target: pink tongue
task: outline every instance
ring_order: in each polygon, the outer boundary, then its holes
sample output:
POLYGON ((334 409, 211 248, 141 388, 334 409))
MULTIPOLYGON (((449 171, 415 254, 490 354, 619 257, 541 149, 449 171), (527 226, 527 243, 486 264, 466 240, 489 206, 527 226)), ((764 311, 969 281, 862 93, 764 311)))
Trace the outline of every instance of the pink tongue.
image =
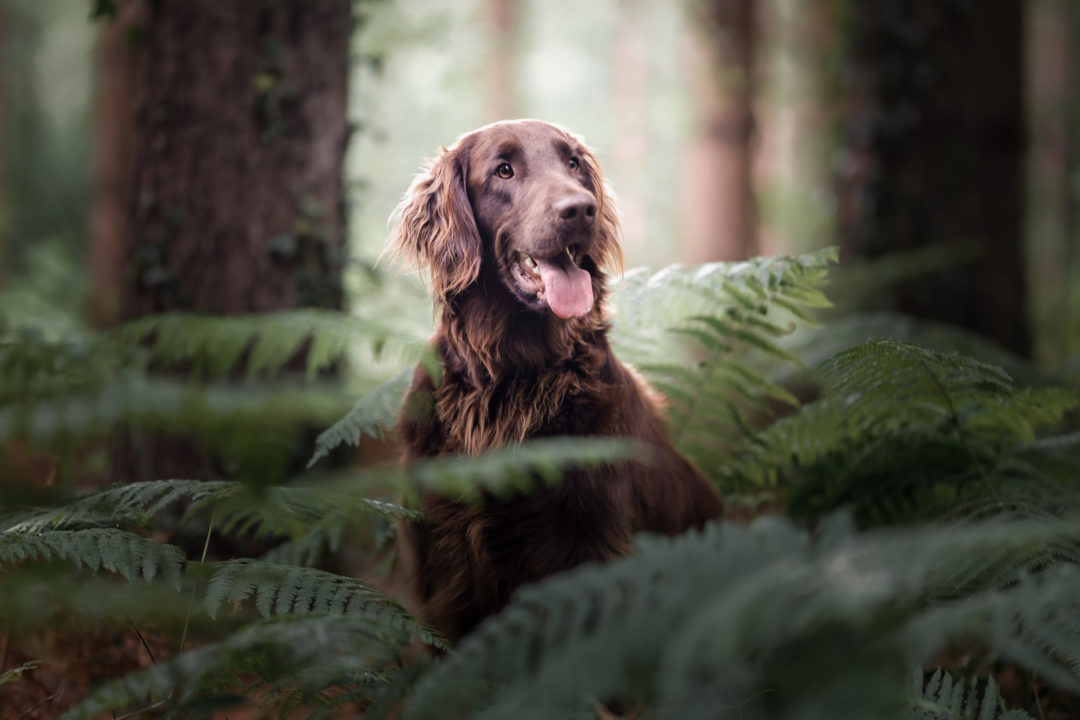
POLYGON ((565 319, 581 317, 588 313, 593 305, 592 278, 587 271, 567 263, 567 268, 548 260, 536 260, 540 273, 548 306, 558 316, 565 319))

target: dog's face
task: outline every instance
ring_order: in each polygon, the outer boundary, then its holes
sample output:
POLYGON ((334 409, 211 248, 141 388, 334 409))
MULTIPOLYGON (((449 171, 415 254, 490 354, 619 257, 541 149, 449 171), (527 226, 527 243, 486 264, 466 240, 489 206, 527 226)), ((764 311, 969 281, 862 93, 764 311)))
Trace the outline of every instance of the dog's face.
POLYGON ((565 320, 590 314, 603 282, 602 269, 621 266, 616 213, 594 153, 575 136, 549 123, 529 120, 497 123, 465 135, 433 162, 429 171, 414 182, 402 203, 400 224, 394 242, 397 251, 430 268, 435 297, 445 304, 477 281, 482 272, 492 273, 523 306, 538 313, 549 310, 565 320))

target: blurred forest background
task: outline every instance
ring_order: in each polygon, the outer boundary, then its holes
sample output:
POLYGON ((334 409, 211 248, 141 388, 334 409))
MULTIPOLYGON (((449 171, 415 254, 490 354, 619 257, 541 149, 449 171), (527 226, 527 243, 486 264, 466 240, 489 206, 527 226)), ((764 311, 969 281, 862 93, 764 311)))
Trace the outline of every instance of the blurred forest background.
MULTIPOLYGON (((271 28, 259 28, 259 44, 211 30, 203 44, 184 44, 193 12, 153 10, 162 17, 148 24, 143 4, 131 1, 3 0, 0 6, 0 312, 7 327, 32 326, 53 335, 113 324, 153 310, 244 311, 362 304, 393 208, 422 160, 473 127, 504 117, 537 117, 566 125, 595 147, 620 199, 628 266, 735 259, 837 245, 859 304, 962 326, 1050 369, 1075 369, 1080 343, 1080 7, 1070 0, 943 1, 649 0, 371 0, 354 4, 354 29, 343 36, 344 13, 313 12, 303 31, 324 44, 310 49, 310 87, 327 94, 301 134, 274 128, 274 112, 300 101, 271 28), (241 125, 253 92, 264 113, 259 132, 290 135, 290 150, 259 160, 241 125), (167 110, 197 121, 189 131, 157 116, 167 110), (346 145, 342 186, 336 187, 334 157, 346 145), (174 48, 151 50, 157 37, 174 37, 174 48)), ((238 4, 234 16, 262 14, 262 3, 238 4)), ((213 22, 227 28, 230 12, 215 9, 213 22)))

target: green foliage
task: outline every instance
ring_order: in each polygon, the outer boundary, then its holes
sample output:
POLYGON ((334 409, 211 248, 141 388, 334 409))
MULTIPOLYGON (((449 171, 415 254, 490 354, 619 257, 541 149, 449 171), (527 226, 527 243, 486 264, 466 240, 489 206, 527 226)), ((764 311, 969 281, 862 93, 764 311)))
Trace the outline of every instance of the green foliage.
MULTIPOLYGON (((933 661, 955 642, 1028 671, 1061 690, 1080 695, 1078 490, 1080 435, 1070 423, 1080 392, 1048 385, 1025 387, 996 365, 895 340, 877 340, 832 353, 811 372, 817 398, 802 405, 786 382, 803 357, 784 337, 820 307, 829 251, 801 257, 628 273, 615 292, 616 347, 667 393, 674 438, 727 491, 729 508, 745 497, 774 499, 790 516, 712 525, 676 538, 641 537, 636 555, 601 566, 587 566, 520 590, 512 604, 447 654, 422 655, 416 645, 445 650, 443 639, 403 607, 380 554, 400 518, 422 520, 415 502, 425 490, 476 503, 558 484, 575 467, 650 458, 646 449, 619 438, 546 438, 472 457, 441 457, 405 464, 360 457, 359 466, 336 470, 325 461, 341 448, 385 441, 411 373, 386 360, 392 345, 418 359, 422 341, 390 338, 384 323, 319 311, 233 318, 176 315, 148 319, 107 336, 57 341, 21 333, 0 343, 0 468, 13 468, 20 483, 0 487, 0 616, 4 632, 19 640, 56 624, 128 623, 161 634, 176 651, 150 667, 101 683, 66 718, 153 711, 168 717, 197 717, 241 703, 258 703, 266 716, 445 718, 595 718, 605 705, 641 718, 739 717, 1028 718, 1005 707, 992 676, 933 670, 933 661), (64 483, 36 490, 20 457, 44 448, 76 471, 87 447, 132 430, 176 433, 219 461, 212 477, 159 479, 86 490, 64 483), (306 470, 294 462, 298 433, 322 427, 306 470)), ((20 681, 33 666, 0 674, 0 684, 20 681)))
POLYGON ((1018 388, 1002 369, 953 353, 940 353, 903 342, 881 339, 843 351, 821 364, 814 373, 823 397, 758 434, 742 454, 725 468, 730 487, 777 485, 789 489, 790 512, 803 517, 818 517, 843 504, 854 505, 863 523, 939 515, 959 504, 990 497, 1000 501, 1041 485, 1060 484, 1053 462, 1062 447, 1077 446, 1077 437, 1067 433, 1052 438, 1040 435, 1061 425, 1066 413, 1080 406, 1080 392, 1069 388, 1018 388))
POLYGON ((294 708, 312 704, 330 709, 352 700, 367 697, 391 684, 398 671, 384 649, 401 642, 401 637, 387 637, 385 628, 371 623, 370 618, 354 615, 310 615, 255 623, 219 641, 181 654, 168 661, 127 675, 96 690, 88 699, 61 716, 65 720, 95 717, 111 709, 129 706, 167 710, 170 716, 181 716, 185 709, 227 707, 236 703, 237 693, 260 694, 268 712, 283 718, 294 708))
POLYGON ((363 435, 381 439, 385 436, 385 432, 394 424, 403 399, 411 381, 412 373, 407 369, 380 385, 360 399, 347 414, 316 438, 316 450, 308 464, 309 468, 326 456, 335 448, 343 444, 358 446, 363 435))
POLYGON ((146 346, 157 361, 169 366, 183 365, 198 376, 219 377, 240 369, 249 377, 278 374, 297 358, 302 358, 306 378, 312 379, 343 361, 354 342, 382 352, 389 345, 399 351, 415 350, 423 339, 404 337, 393 324, 373 318, 310 308, 266 315, 239 315, 215 317, 176 313, 146 317, 121 328, 116 335, 127 344, 146 346))
POLYGON ((549 718, 582 715, 593 702, 625 697, 648 709, 647 717, 708 717, 719 708, 740 708, 743 716, 779 718, 898 717, 911 696, 908 680, 910 663, 926 661, 952 637, 981 638, 1075 692, 1080 686, 1080 676, 1045 652, 1048 647, 1067 657, 1078 649, 1077 634, 1029 632, 1028 625, 1072 616, 1080 571, 1043 573, 1037 586, 1027 582, 1005 591, 986 586, 972 590, 962 602, 927 603, 927 597, 950 582, 951 568, 976 556, 1001 557, 1053 541, 1077 541, 1076 523, 991 523, 905 533, 854 533, 844 518, 836 518, 816 541, 784 519, 762 519, 748 528, 726 524, 674 539, 642 539, 636 555, 601 567, 588 567, 523 590, 513 605, 483 626, 419 682, 404 718, 549 718), (1015 632, 1017 616, 1024 631, 1015 632))
POLYGON ((797 322, 813 323, 807 311, 830 304, 820 290, 825 281, 827 265, 837 258, 833 248, 798 257, 759 258, 739 264, 713 263, 691 268, 671 266, 653 274, 642 270, 629 272, 615 290, 615 346, 621 357, 635 364, 668 399, 672 438, 679 448, 715 479, 733 449, 741 445, 751 428, 748 411, 771 414, 770 400, 797 407, 799 400, 756 368, 781 363, 800 364, 778 341, 794 330, 797 322), (677 339, 684 340, 681 355, 677 339))
POLYGON ((938 669, 924 682, 924 674, 921 669, 913 672, 912 683, 917 699, 905 715, 905 720, 996 720, 1030 720, 1032 716, 1020 710, 1000 711, 1002 702, 992 675, 987 679, 981 690, 979 681, 973 678, 970 683, 955 682, 950 674, 938 669))
POLYGON ((184 560, 179 549, 152 539, 115 529, 87 529, 19 533, 8 530, 0 534, 0 565, 9 565, 37 559, 47 560, 62 559, 94 571, 101 569, 119 573, 128 581, 140 576, 151 581, 160 575, 163 580, 174 584, 178 583, 184 560))

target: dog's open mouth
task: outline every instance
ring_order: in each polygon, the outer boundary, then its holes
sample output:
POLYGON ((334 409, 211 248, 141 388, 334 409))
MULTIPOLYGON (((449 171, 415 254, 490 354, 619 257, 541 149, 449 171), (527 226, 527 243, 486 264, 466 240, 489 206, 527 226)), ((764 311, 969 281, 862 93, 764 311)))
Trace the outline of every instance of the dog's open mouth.
POLYGON ((588 271, 578 267, 574 248, 570 247, 548 259, 535 258, 519 250, 512 269, 515 280, 521 289, 546 304, 557 316, 566 319, 582 317, 592 309, 593 303, 592 277, 588 271))

